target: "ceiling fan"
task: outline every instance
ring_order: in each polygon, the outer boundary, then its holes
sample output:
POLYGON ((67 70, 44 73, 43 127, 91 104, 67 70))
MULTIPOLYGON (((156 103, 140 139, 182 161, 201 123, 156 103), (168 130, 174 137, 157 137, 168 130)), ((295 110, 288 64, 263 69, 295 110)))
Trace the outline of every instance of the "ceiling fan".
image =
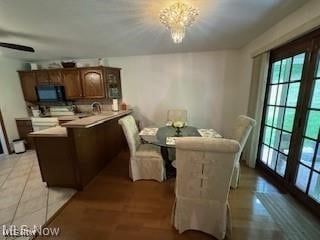
POLYGON ((22 45, 14 44, 10 43, 0 42, 0 47, 3 47, 17 50, 31 52, 35 52, 35 50, 31 47, 22 45))

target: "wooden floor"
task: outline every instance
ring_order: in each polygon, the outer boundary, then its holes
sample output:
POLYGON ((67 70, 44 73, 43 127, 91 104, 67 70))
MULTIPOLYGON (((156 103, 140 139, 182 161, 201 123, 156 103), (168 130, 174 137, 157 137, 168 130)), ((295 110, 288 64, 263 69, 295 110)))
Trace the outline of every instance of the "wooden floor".
MULTIPOLYGON (((197 231, 188 231, 180 235, 171 225, 171 211, 174 199, 174 178, 162 183, 151 181, 145 181, 131 182, 128 177, 128 162, 129 156, 128 152, 123 152, 108 165, 87 187, 84 191, 78 192, 61 212, 50 222, 49 227, 60 227, 61 233, 57 239, 73 239, 136 240, 148 240, 195 239, 199 240, 215 238, 197 231)), ((264 207, 255 196, 254 191, 267 192, 280 192, 254 170, 242 166, 240 189, 230 191, 230 200, 233 230, 231 239, 262 239, 266 240, 271 239, 280 240, 284 238, 282 233, 264 207)))

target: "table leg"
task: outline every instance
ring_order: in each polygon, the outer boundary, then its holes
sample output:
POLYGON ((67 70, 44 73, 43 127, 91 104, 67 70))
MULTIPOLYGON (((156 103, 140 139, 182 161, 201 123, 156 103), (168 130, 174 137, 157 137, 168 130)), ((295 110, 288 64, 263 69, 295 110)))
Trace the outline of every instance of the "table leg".
POLYGON ((166 173, 167 179, 170 178, 175 177, 176 175, 176 170, 171 164, 172 161, 170 161, 169 154, 169 148, 165 147, 162 146, 161 149, 161 153, 163 158, 165 162, 166 173))

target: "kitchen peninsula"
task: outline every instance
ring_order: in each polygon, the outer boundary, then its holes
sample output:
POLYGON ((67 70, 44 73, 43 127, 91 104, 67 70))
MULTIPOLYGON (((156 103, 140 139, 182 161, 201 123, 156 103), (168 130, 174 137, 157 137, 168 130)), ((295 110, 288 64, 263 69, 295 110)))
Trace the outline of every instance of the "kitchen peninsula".
POLYGON ((38 158, 42 179, 50 187, 67 187, 74 188, 81 190, 102 170, 106 163, 116 156, 120 151, 125 142, 122 130, 118 123, 120 117, 130 114, 130 110, 116 112, 104 112, 100 114, 87 117, 62 124, 62 126, 55 127, 32 133, 29 136, 33 138, 38 158))

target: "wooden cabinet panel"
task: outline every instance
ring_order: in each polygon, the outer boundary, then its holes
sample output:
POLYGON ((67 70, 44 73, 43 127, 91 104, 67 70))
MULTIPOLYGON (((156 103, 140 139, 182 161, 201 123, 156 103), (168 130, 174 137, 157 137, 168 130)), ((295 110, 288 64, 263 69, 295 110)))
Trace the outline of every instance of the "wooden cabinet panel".
POLYGON ((108 97, 111 99, 115 99, 113 98, 119 99, 122 97, 121 90, 121 82, 120 69, 116 68, 106 68, 106 78, 108 93, 108 97))
POLYGON ((83 90, 83 96, 86 98, 104 98, 105 96, 105 90, 104 81, 103 70, 101 69, 81 69, 81 75, 83 90))
POLYGON ((46 70, 39 70, 35 71, 35 72, 38 85, 45 85, 49 84, 49 78, 48 71, 46 70))
POLYGON ((60 72, 62 73, 62 77, 65 88, 65 91, 66 99, 79 99, 83 97, 81 80, 80 75, 80 70, 76 69, 64 69, 60 72))
POLYGON ((34 149, 34 143, 33 138, 29 137, 28 134, 34 131, 33 130, 33 129, 31 120, 16 120, 16 123, 19 135, 19 138, 24 139, 26 142, 26 148, 29 149, 34 149))
POLYGON ((35 88, 37 84, 36 75, 35 77, 35 72, 19 72, 22 89, 24 96, 25 100, 29 102, 35 102, 37 101, 37 97, 35 88))
POLYGON ((57 69, 53 69, 55 70, 48 70, 49 83, 53 85, 63 85, 63 81, 61 71, 57 69))

